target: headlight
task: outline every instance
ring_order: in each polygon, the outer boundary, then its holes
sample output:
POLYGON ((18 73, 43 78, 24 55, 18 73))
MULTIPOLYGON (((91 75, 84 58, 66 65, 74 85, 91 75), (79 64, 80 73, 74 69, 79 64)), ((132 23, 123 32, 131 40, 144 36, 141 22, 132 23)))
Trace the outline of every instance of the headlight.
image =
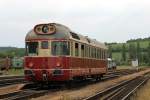
POLYGON ((48 33, 49 31, 49 27, 46 25, 45 24, 42 28, 43 33, 48 33))
POLYGON ((29 69, 30 68, 32 68, 34 64, 31 62, 28 64, 29 69))

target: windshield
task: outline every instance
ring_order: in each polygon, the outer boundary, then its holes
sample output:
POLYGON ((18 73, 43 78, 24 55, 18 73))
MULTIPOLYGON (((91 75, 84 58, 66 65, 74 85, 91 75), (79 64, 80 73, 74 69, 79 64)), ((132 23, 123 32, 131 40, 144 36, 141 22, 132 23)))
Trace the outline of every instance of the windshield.
POLYGON ((38 42, 27 42, 26 45, 26 55, 32 55, 30 56, 38 55, 38 42))
POLYGON ((70 50, 69 42, 65 41, 52 41, 51 45, 52 47, 52 55, 69 55, 70 53, 69 54, 70 50))

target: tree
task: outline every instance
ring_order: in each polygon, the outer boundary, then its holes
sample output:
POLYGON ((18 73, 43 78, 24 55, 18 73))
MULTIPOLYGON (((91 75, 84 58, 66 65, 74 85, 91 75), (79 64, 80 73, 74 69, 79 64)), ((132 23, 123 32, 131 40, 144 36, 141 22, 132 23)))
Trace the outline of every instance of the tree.
POLYGON ((122 46, 122 60, 125 61, 126 61, 126 48, 124 43, 122 46))
POLYGON ((141 55, 140 44, 138 40, 137 45, 137 58, 140 64, 141 63, 142 63, 141 55))
POLYGON ((147 47, 148 59, 148 64, 150 67, 150 43, 149 41, 149 46, 147 47))
POLYGON ((109 44, 108 51, 109 56, 107 57, 112 58, 112 46, 110 45, 109 44))
POLYGON ((137 57, 136 56, 137 52, 136 54, 136 48, 134 43, 130 43, 129 46, 129 57, 131 60, 135 60, 137 57))

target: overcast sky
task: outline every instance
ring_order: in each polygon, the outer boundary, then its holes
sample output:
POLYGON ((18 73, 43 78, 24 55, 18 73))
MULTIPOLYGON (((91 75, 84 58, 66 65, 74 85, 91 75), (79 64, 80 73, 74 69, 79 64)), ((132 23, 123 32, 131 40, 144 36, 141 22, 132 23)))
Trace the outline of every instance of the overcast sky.
POLYGON ((0 46, 7 46, 24 47, 24 39, 27 32, 37 24, 42 23, 47 23, 54 22, 63 24, 69 27, 74 31, 86 36, 96 39, 103 42, 124 42, 129 39, 149 37, 150 35, 150 0, 0 0, 0 46))

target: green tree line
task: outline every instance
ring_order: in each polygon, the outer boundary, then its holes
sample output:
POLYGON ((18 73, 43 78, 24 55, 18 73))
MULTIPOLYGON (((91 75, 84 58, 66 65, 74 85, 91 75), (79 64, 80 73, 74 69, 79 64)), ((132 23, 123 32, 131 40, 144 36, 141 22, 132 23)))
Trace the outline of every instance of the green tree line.
POLYGON ((141 47, 140 42, 141 41, 137 41, 135 42, 131 42, 127 44, 128 43, 123 43, 118 50, 118 48, 112 48, 112 45, 108 45, 108 47, 109 57, 113 58, 113 53, 117 52, 121 54, 121 58, 118 62, 122 64, 130 64, 128 63, 132 61, 131 60, 139 59, 138 60, 140 65, 149 65, 150 67, 150 40, 147 47, 143 48, 141 47))

